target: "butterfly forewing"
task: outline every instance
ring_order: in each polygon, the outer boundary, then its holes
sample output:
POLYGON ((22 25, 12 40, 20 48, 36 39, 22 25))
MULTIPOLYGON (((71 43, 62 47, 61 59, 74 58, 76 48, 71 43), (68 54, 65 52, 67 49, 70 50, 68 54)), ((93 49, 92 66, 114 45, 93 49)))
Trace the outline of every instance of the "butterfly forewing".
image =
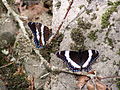
POLYGON ((33 34, 37 33, 36 32, 36 26, 34 22, 29 22, 28 25, 30 28, 33 34))
POLYGON ((48 41, 52 32, 52 30, 48 28, 48 27, 43 25, 43 24, 35 22, 29 22, 28 25, 30 28, 34 36, 34 41, 37 48, 44 48, 42 47, 46 45, 46 41, 48 41))

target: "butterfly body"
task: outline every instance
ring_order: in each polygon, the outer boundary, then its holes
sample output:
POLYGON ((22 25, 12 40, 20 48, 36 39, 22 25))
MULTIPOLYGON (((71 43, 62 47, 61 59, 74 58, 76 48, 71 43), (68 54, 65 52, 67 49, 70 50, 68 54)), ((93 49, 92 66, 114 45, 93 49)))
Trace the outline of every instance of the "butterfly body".
POLYGON ((46 43, 49 39, 52 34, 51 28, 50 30, 48 27, 43 25, 43 24, 35 22, 29 22, 28 25, 30 28, 33 34, 34 38, 34 42, 36 46, 36 48, 43 48, 46 44, 46 43))
POLYGON ((57 57, 58 57, 67 63, 67 64, 70 69, 70 70, 75 71, 83 71, 81 70, 89 71, 91 68, 91 64, 95 62, 99 55, 98 51, 94 50, 87 50, 83 51, 78 51, 80 52, 74 51, 61 51, 56 53, 57 57))

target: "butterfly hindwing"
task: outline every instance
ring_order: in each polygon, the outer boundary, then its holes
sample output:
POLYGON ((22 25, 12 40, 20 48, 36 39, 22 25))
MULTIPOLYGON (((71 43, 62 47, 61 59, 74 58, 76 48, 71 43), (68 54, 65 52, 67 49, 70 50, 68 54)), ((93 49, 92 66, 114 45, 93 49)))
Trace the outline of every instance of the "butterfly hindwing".
POLYGON ((70 70, 75 71, 79 71, 83 70, 88 71, 91 69, 91 65, 94 61, 95 62, 99 55, 98 51, 94 50, 86 50, 84 51, 78 51, 80 52, 74 51, 61 51, 56 53, 57 57, 61 58, 62 60, 66 61, 66 62, 68 65, 70 69, 70 70))
POLYGON ((48 28, 48 27, 43 25, 43 24, 35 22, 29 22, 28 25, 30 28, 34 36, 34 42, 37 48, 43 48, 43 46, 45 46, 47 41, 48 41, 50 37, 52 34, 52 30, 48 28))

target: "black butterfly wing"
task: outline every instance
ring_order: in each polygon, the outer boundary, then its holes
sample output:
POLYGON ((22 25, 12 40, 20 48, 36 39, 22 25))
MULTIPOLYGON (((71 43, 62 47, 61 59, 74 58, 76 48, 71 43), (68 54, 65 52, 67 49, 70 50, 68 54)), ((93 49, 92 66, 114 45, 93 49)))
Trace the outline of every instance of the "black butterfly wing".
POLYGON ((52 29, 50 29, 46 26, 44 26, 44 34, 45 42, 48 41, 52 34, 52 29))
POLYGON ((75 71, 80 71, 81 70, 81 66, 80 66, 76 63, 80 60, 79 59, 78 55, 79 53, 75 51, 61 51, 56 53, 57 57, 61 58, 64 62, 65 61, 70 69, 70 70, 75 71))
POLYGON ((34 42, 36 46, 36 48, 39 48, 40 46, 40 42, 37 37, 37 33, 36 28, 37 30, 36 25, 36 23, 34 22, 29 22, 28 25, 30 28, 34 36, 34 42))
POLYGON ((60 51, 56 53, 56 56, 61 59, 65 62, 67 62, 66 56, 65 55, 65 51, 60 51))
POLYGON ((35 22, 29 22, 28 25, 30 28, 34 36, 34 41, 37 48, 44 48, 42 47, 46 45, 46 40, 47 42, 52 34, 52 30, 48 28, 48 27, 43 25, 43 24, 35 22))
POLYGON ((29 22, 28 25, 34 35, 36 34, 36 25, 35 24, 37 23, 33 22, 29 22))
POLYGON ((82 70, 83 68, 86 72, 87 71, 91 70, 91 66, 96 60, 99 56, 99 52, 96 50, 84 50, 86 51, 79 52, 79 55, 81 59, 81 62, 79 63, 82 67, 82 70))

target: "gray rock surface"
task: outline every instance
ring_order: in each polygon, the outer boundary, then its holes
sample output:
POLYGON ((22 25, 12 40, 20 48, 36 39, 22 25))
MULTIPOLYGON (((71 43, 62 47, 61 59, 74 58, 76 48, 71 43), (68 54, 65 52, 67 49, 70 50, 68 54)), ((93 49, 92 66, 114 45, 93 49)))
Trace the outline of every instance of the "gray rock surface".
POLYGON ((0 19, 0 46, 1 48, 6 46, 9 45, 13 45, 15 41, 16 33, 17 31, 18 33, 18 28, 16 28, 16 26, 12 19, 8 18, 5 16, 4 17, 0 19))
MULTIPOLYGON (((119 41, 120 33, 120 21, 119 23, 120 16, 119 14, 120 10, 118 6, 118 12, 114 12, 111 16, 110 19, 110 23, 114 23, 114 26, 105 29, 101 29, 101 17, 104 12, 109 8, 107 5, 108 0, 92 0, 91 3, 88 4, 87 0, 74 0, 74 2, 70 11, 67 17, 64 21, 63 27, 62 27, 61 31, 65 31, 64 36, 65 34, 65 36, 60 46, 60 50, 70 50, 70 44, 74 42, 72 40, 71 42, 70 34, 70 30, 66 29, 65 27, 70 23, 69 28, 71 29, 75 27, 76 27, 76 21, 75 21, 71 23, 70 22, 72 21, 81 10, 78 8, 82 5, 85 5, 87 8, 87 10, 92 10, 91 12, 87 14, 86 12, 82 13, 79 17, 80 18, 84 19, 83 20, 88 22, 92 24, 92 28, 88 29, 82 31, 85 38, 85 45, 87 49, 95 49, 99 51, 100 55, 99 59, 97 61, 93 66, 93 69, 97 71, 97 75, 105 77, 108 76, 116 76, 119 71, 119 66, 120 59, 119 61, 120 55, 117 54, 118 50, 119 52, 120 45, 119 41), (97 39, 94 41, 89 38, 88 39, 88 35, 91 31, 95 31, 98 30, 96 34, 97 35, 97 39), (107 34, 108 30, 110 30, 108 34, 108 38, 111 38, 113 43, 113 46, 109 45, 109 42, 105 42, 106 32, 107 34), (90 18, 93 18, 93 14, 96 14, 97 18, 93 20, 90 18), (111 18, 114 18, 114 21, 112 21, 113 19, 111 18)), ((62 74, 57 75, 55 79, 53 77, 51 80, 51 84, 50 82, 51 89, 49 90, 79 90, 75 88, 78 86, 74 87, 72 86, 76 85, 76 80, 74 76, 72 75, 64 74, 60 73, 62 74), (60 84, 63 83, 68 83, 67 86, 72 88, 67 88, 63 85, 60 84), (67 79, 65 78, 69 78, 69 80, 67 79), (70 79, 70 83, 69 81, 70 79), (60 78, 62 79, 59 79, 60 78)), ((69 2, 66 0, 53 0, 53 29, 57 29, 55 28, 58 27, 63 20, 64 15, 65 15, 67 8, 70 2, 69 2), (61 2, 59 9, 55 5, 59 2, 61 2)), ((63 61, 55 58, 57 57, 53 55, 51 60, 53 65, 57 64, 58 67, 65 67, 62 62, 63 61)), ((108 85, 112 84, 112 79, 103 80, 104 83, 108 85)), ((118 90, 118 89, 115 84, 110 87, 114 90, 118 90)), ((114 0, 116 1, 118 0, 114 0)))

